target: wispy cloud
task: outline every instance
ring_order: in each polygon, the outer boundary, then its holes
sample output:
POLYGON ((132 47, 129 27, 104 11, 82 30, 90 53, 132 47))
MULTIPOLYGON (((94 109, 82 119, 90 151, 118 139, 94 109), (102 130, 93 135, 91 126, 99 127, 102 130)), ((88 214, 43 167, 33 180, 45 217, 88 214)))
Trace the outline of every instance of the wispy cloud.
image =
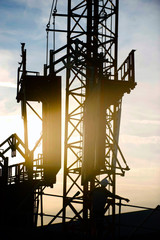
POLYGON ((8 70, 1 67, 0 68, 0 86, 5 87, 17 88, 16 87, 16 79, 15 79, 10 75, 8 70))
POLYGON ((144 125, 142 124, 149 125, 160 125, 160 120, 142 120, 144 119, 138 120, 139 119, 135 120, 131 120, 131 122, 140 124, 144 125))
POLYGON ((11 82, 15 83, 16 81, 16 75, 17 71, 16 70, 18 65, 19 55, 18 50, 11 49, 13 50, 4 49, 0 48, 0 81, 4 82, 11 82))
POLYGON ((132 144, 132 146, 135 145, 141 145, 156 144, 160 144, 160 136, 153 136, 143 137, 139 136, 127 135, 121 135, 121 143, 123 144, 127 143, 128 144, 132 144))
POLYGON ((11 82, 0 82, 0 87, 4 87, 13 88, 17 88, 17 85, 11 82))
POLYGON ((159 81, 160 75, 160 69, 158 64, 160 56, 160 43, 159 45, 160 33, 159 25, 160 19, 160 14, 159 16, 160 6, 159 1, 156 0, 152 1, 137 0, 133 1, 122 0, 124 1, 120 1, 120 24, 119 28, 120 32, 119 35, 120 57, 122 60, 132 48, 136 49, 136 80, 139 82, 146 81, 150 82, 159 81))

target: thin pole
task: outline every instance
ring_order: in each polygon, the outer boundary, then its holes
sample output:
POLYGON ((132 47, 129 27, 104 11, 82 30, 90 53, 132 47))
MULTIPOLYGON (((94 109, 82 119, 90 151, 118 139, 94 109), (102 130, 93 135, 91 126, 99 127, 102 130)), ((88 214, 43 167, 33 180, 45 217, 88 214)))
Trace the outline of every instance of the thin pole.
MULTIPOLYGON (((118 20, 119 4, 119 0, 116 0, 115 15, 115 43, 114 60, 114 80, 118 80, 117 65, 118 67, 118 20)), ((121 117, 116 115, 118 114, 119 116, 119 111, 117 114, 116 109, 117 105, 116 103, 113 107, 114 117, 115 115, 113 122, 113 132, 116 140, 118 143, 119 131, 119 127, 118 120, 117 118, 121 117)), ((114 156, 118 155, 117 154, 117 148, 114 142, 114 150, 113 150, 115 154, 114 155, 112 160, 113 176, 113 184, 112 191, 115 196, 116 192, 116 161, 114 156)), ((115 198, 112 206, 112 210, 113 228, 113 238, 114 240, 115 232, 115 215, 116 211, 115 202, 115 198)))
MULTIPOLYGON (((63 230, 65 230, 66 211, 66 204, 67 200, 66 196, 67 184, 67 147, 68 129, 68 115, 69 93, 69 83, 70 71, 67 67, 66 74, 66 97, 65 114, 65 136, 64 161, 64 166, 63 183, 63 219, 62 217, 63 225, 63 230)), ((67 51, 67 55, 69 55, 70 49, 69 50, 70 42, 70 38, 71 30, 70 32, 71 18, 71 0, 68 0, 68 13, 67 30, 67 45, 68 43, 67 51)), ((69 62, 69 58, 68 57, 67 62, 69 62)))
POLYGON ((41 191, 40 195, 41 201, 41 227, 43 227, 43 192, 42 187, 40 187, 40 191, 41 191))

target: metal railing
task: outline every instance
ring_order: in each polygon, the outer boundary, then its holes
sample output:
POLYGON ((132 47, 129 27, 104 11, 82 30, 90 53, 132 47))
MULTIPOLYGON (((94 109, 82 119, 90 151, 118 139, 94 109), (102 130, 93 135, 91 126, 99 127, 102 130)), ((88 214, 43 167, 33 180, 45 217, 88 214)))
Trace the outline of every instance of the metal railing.
MULTIPOLYGON (((24 162, 23 162, 21 163, 20 163, 8 166, 8 184, 12 184, 21 183, 27 180, 28 180, 28 173, 27 168, 24 162)), ((36 160, 35 158, 33 161, 33 180, 43 180, 44 173, 43 164, 43 157, 41 153, 36 160)))

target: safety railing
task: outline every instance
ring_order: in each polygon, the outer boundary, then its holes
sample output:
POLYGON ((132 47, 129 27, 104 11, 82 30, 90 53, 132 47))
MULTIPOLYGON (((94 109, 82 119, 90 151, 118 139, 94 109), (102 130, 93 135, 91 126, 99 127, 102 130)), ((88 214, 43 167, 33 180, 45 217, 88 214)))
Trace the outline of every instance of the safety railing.
MULTIPOLYGON (((8 184, 12 184, 21 183, 27 180, 28 180, 28 173, 27 168, 24 162, 23 162, 21 163, 20 163, 8 166, 8 184)), ((43 166, 43 158, 41 153, 39 156, 38 154, 38 158, 33 160, 33 180, 43 180, 44 171, 43 166)))
POLYGON ((134 59, 134 54, 135 50, 132 50, 129 54, 128 56, 119 68, 118 71, 118 80, 124 81, 128 81, 134 83, 135 83, 135 74, 134 59))

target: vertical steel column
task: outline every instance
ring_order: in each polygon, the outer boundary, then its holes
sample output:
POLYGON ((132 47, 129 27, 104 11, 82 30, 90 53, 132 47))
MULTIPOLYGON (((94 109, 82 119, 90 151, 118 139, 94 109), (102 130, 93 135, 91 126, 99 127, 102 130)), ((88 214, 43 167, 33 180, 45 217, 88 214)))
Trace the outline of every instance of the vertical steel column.
MULTIPOLYGON (((66 94, 65 111, 65 135, 64 158, 64 166, 63 183, 63 219, 62 217, 63 224, 63 228, 65 229, 66 211, 66 206, 67 200, 66 196, 67 184, 67 154, 68 154, 67 150, 67 146, 68 142, 67 143, 68 133, 68 123, 69 115, 68 117, 69 101, 69 84, 70 70, 68 67, 66 70, 66 94)), ((71 0, 68 0, 68 9, 67 26, 67 45, 68 43, 67 51, 67 55, 69 55, 70 49, 69 47, 71 43, 70 41, 71 29, 70 31, 71 25, 71 0)), ((67 63, 69 63, 69 56, 67 59, 67 63)))
POLYGON ((25 44, 23 42, 22 44, 22 71, 23 87, 23 99, 21 100, 22 108, 22 114, 24 126, 24 137, 25 155, 25 162, 28 174, 28 186, 30 186, 30 196, 28 205, 29 203, 30 205, 28 219, 28 227, 31 228, 34 226, 35 226, 34 209, 34 196, 33 177, 33 153, 29 151, 28 140, 28 129, 27 110, 27 106, 26 87, 26 77, 27 73, 26 66, 26 49, 24 49, 25 44))
MULTIPOLYGON (((87 64, 86 73, 86 99, 89 97, 90 93, 94 87, 98 80, 98 68, 97 66, 98 64, 96 60, 98 59, 98 20, 99 22, 98 13, 98 7, 99 1, 95 0, 94 1, 90 0, 88 0, 87 3, 87 44, 87 53, 86 66, 87 64)), ((83 215, 84 221, 88 219, 88 205, 87 201, 88 193, 94 189, 95 185, 95 173, 93 173, 92 180, 91 178, 90 183, 88 182, 84 183, 83 210, 83 215)))
MULTIPOLYGON (((92 71, 93 71, 93 66, 92 66, 90 61, 92 52, 91 44, 92 30, 92 0, 88 0, 87 3, 87 34, 86 38, 87 46, 87 53, 86 66, 87 64, 86 73, 86 99, 89 95, 90 91, 93 86, 93 82, 94 82, 92 71)), ((83 187, 83 214, 84 224, 85 224, 88 218, 88 208, 87 204, 88 190, 89 185, 88 182, 86 182, 83 187)))
POLYGON ((27 116, 27 112, 26 95, 26 73, 27 75, 26 66, 26 49, 24 49, 25 44, 22 43, 22 68, 23 66, 22 72, 22 76, 24 84, 23 91, 23 100, 21 101, 22 107, 22 114, 24 126, 24 135, 25 153, 25 158, 26 164, 28 171, 28 180, 32 182, 33 175, 32 172, 33 169, 32 164, 29 158, 30 158, 29 156, 28 139, 28 131, 27 116))
MULTIPOLYGON (((117 72, 118 66, 118 21, 119 15, 118 17, 119 9, 119 0, 116 0, 115 15, 115 40, 114 59, 114 80, 118 80, 118 70, 117 72)), ((114 116, 113 123, 113 132, 115 139, 115 140, 118 144, 119 134, 120 120, 121 112, 121 104, 117 103, 117 105, 114 105, 113 108, 113 118, 114 116), (120 108, 117 110, 115 109, 120 106, 120 108)), ((113 179, 113 183, 112 190, 113 194, 116 194, 116 164, 117 148, 116 144, 113 144, 114 147, 113 152, 114 154, 112 158, 113 179)), ((113 223, 113 238, 114 240, 115 226, 115 218, 116 210, 115 203, 115 199, 113 199, 112 211, 113 223)))
MULTIPOLYGON (((114 80, 118 80, 118 74, 117 70, 118 62, 118 8, 119 0, 116 0, 115 17, 115 40, 114 57, 114 80)), ((115 195, 116 191, 116 169, 115 171, 116 165, 115 166, 116 162, 116 161, 113 156, 112 163, 112 167, 114 171, 113 174, 113 190, 112 190, 115 195)), ((113 109, 114 113, 113 128, 113 133, 115 137, 115 133, 117 135, 116 138, 116 142, 118 139, 118 135, 116 133, 117 129, 116 118, 116 105, 114 105, 114 111, 113 109)), ((115 214, 115 203, 113 206, 113 214, 115 214)), ((115 152, 115 149, 114 150, 115 152)))
POLYGON ((92 28, 92 0, 88 0, 87 3, 87 34, 86 39, 87 49, 86 47, 87 52, 86 67, 87 65, 86 72, 86 98, 88 97, 90 90, 91 86, 92 88, 93 83, 90 81, 93 81, 92 76, 92 70, 93 72, 92 66, 90 61, 91 57, 91 51, 92 53, 91 44, 92 28))
POLYGON ((41 219, 41 227, 43 227, 43 190, 41 185, 40 190, 40 195, 41 207, 40 205, 41 213, 40 212, 41 219))

